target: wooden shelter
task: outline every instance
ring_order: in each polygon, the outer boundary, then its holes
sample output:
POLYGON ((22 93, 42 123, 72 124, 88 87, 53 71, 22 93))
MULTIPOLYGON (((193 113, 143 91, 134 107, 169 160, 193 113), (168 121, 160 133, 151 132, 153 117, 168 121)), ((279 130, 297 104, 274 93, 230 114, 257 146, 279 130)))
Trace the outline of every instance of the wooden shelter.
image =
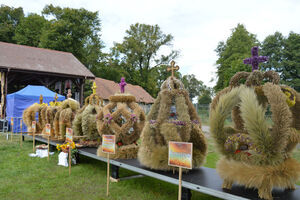
POLYGON ((49 88, 55 88, 55 85, 60 87, 57 93, 63 94, 62 85, 67 82, 68 84, 72 83, 79 100, 82 104, 83 100, 84 79, 94 79, 95 77, 72 53, 46 49, 15 44, 0 42, 0 64, 1 96, 1 114, 2 118, 5 117, 5 98, 8 93, 14 92, 29 84, 34 85, 43 85, 49 88))

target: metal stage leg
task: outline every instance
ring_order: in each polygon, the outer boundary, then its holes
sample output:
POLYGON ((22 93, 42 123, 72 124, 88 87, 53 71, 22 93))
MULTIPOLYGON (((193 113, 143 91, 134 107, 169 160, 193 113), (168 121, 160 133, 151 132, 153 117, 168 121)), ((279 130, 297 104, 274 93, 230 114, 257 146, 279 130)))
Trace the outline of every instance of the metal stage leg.
POLYGON ((183 187, 182 188, 182 193, 181 200, 191 200, 191 198, 192 194, 190 189, 183 187))
POLYGON ((75 153, 76 164, 78 164, 80 161, 80 156, 78 152, 75 153))
POLYGON ((119 178, 119 167, 114 165, 111 165, 111 177, 114 179, 118 180, 119 178))

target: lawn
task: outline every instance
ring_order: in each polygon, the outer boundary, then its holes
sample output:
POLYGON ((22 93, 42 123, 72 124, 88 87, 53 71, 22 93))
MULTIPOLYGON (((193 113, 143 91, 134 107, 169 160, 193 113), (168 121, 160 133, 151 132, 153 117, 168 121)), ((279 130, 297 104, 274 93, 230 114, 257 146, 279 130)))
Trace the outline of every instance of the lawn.
MULTIPOLYGON (((137 199, 142 200, 146 199, 169 200, 177 199, 177 193, 178 187, 174 185, 148 177, 123 181, 116 183, 111 183, 110 188, 110 196, 106 198, 106 163, 82 156, 80 158, 80 164, 73 166, 71 176, 69 177, 67 168, 57 165, 57 152, 51 157, 49 163, 46 158, 32 158, 27 155, 32 152, 32 141, 26 139, 22 148, 20 148, 18 135, 14 137, 13 142, 6 140, 5 135, 0 134, 0 199, 6 200, 25 199, 37 200, 56 199, 71 199, 75 200, 86 199, 118 199, 126 200, 137 199)), ((208 152, 205 167, 215 168, 219 155, 215 150, 212 139, 208 139, 208 152)), ((199 199, 212 200, 218 198, 192 191, 192 199, 199 199)), ((124 169, 120 169, 120 176, 134 175, 134 173, 124 169)), ((292 156, 300 161, 300 150, 296 150, 292 156)))
MULTIPOLYGON (((110 196, 106 198, 106 163, 82 156, 80 158, 80 164, 73 166, 71 176, 69 177, 67 168, 57 165, 57 152, 51 157, 49 163, 46 158, 32 158, 27 155, 32 152, 32 141, 26 139, 21 149, 19 143, 19 137, 15 136, 13 142, 6 140, 5 135, 0 134, 0 199, 6 200, 25 199, 37 200, 56 199, 70 199, 74 200, 87 199, 114 199, 127 200, 137 199, 142 200, 147 199, 151 200, 155 199, 160 200, 171 200, 177 199, 178 186, 174 185, 148 177, 123 181, 116 183, 111 183, 110 188, 110 196)), ((218 157, 213 147, 210 143, 206 167, 214 167, 218 157)), ((203 199, 208 200, 219 199, 198 192, 192 191, 192 199, 203 199)), ((120 176, 133 175, 134 173, 124 169, 120 169, 120 176)))

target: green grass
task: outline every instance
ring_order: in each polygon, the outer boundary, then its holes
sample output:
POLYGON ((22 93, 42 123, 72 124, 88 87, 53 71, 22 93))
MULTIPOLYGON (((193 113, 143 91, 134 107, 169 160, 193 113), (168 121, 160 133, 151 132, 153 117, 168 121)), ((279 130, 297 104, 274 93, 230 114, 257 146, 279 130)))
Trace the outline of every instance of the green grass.
MULTIPOLYGON (((177 199, 178 186, 174 185, 148 177, 128 180, 110 184, 110 196, 106 198, 106 163, 82 156, 80 156, 80 164, 73 166, 71 176, 68 175, 68 168, 57 166, 57 152, 51 157, 49 163, 46 158, 32 158, 27 155, 32 152, 32 141, 27 139, 23 144, 23 148, 20 148, 19 141, 19 137, 15 136, 13 142, 6 140, 5 135, 0 134, 0 199, 10 200, 21 199, 41 200, 52 199, 71 199, 75 200, 86 199, 139 199, 143 200, 146 199, 166 200, 177 199)), ((206 167, 215 168, 218 160, 220 156, 216 151, 211 138, 208 138, 208 153, 205 165, 206 167)), ((192 191, 192 199, 198 199, 213 200, 218 198, 192 191)), ((136 173, 120 168, 120 177, 132 175, 136 173)), ((300 150, 295 150, 292 156, 300 162, 300 150)))
MULTIPOLYGON (((57 152, 51 157, 49 163, 46 158, 37 158, 29 157, 28 154, 32 152, 32 141, 26 139, 21 149, 19 143, 19 137, 15 136, 13 142, 6 140, 5 135, 0 134, 0 199, 10 200, 21 199, 41 200, 54 199, 70 199, 74 200, 89 199, 116 199, 125 200, 130 199, 169 200, 177 199, 178 186, 174 185, 148 177, 128 180, 110 184, 110 196, 106 198, 106 163, 82 156, 80 156, 80 164, 73 166, 71 176, 68 175, 68 168, 57 165, 57 152)), ((208 153, 208 155, 206 167, 214 167, 218 156, 215 152, 208 153)), ((192 191, 192 199, 201 199, 210 200, 219 199, 198 192, 192 191)), ((124 169, 120 169, 120 177, 124 176, 133 175, 134 173, 124 169)), ((213 151, 212 145, 209 146, 210 151, 213 151)))

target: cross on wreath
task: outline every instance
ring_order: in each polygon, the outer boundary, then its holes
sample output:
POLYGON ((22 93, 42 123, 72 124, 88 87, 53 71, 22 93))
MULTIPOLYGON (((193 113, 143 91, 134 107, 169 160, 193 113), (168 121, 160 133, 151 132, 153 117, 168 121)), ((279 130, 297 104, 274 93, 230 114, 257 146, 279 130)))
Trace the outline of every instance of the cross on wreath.
POLYGON ((174 77, 174 71, 178 71, 179 70, 179 66, 177 66, 179 65, 175 66, 175 61, 171 61, 171 66, 167 68, 168 73, 170 70, 172 73, 172 75, 170 76, 174 77))
POLYGON ((259 66, 259 63, 265 62, 269 59, 268 58, 267 56, 258 56, 258 48, 259 47, 256 46, 252 47, 251 52, 252 56, 251 58, 247 58, 243 60, 244 64, 251 64, 252 66, 252 71, 257 70, 258 70, 259 66))
POLYGON ((94 80, 93 85, 91 88, 93 90, 93 94, 97 94, 96 93, 97 86, 95 81, 94 80))

